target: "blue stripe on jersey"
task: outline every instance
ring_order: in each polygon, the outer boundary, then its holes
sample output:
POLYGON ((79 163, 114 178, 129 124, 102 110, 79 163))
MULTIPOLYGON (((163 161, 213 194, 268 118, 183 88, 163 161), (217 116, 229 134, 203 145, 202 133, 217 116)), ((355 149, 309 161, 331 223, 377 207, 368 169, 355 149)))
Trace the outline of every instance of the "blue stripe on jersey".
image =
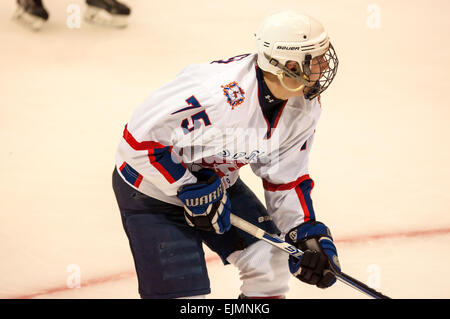
POLYGON ((176 181, 183 177, 186 171, 186 169, 184 165, 178 161, 178 159, 172 154, 171 147, 167 146, 162 148, 153 148, 153 157, 152 164, 155 164, 153 160, 162 166, 172 178, 176 181))
POLYGON ((301 183, 297 186, 303 195, 304 201, 307 207, 309 214, 309 219, 311 220, 315 220, 315 215, 312 201, 311 196, 311 192, 313 188, 314 184, 312 179, 307 179, 301 183))
POLYGON ((134 185, 138 179, 140 175, 137 171, 132 168, 129 164, 125 163, 124 164, 120 169, 121 172, 124 177, 130 184, 134 185))

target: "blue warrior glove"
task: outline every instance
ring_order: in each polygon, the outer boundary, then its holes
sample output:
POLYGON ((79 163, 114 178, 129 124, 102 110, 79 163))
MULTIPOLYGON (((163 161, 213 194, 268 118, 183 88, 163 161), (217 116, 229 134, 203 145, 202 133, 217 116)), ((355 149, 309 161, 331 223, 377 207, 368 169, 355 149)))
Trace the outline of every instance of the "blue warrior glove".
POLYGON ((226 191, 219 177, 214 171, 203 169, 198 172, 192 172, 198 179, 197 183, 182 186, 178 192, 177 197, 183 202, 185 219, 190 226, 195 227, 201 230, 210 231, 214 231, 219 234, 222 234, 231 228, 230 220, 231 204, 226 191))
POLYGON ((335 273, 340 273, 341 271, 336 249, 330 231, 323 223, 315 221, 308 221, 290 230, 287 234, 285 240, 289 243, 295 246, 304 252, 300 260, 290 255, 289 260, 289 265, 290 271, 295 277, 304 282, 322 288, 328 288, 336 282, 335 273))

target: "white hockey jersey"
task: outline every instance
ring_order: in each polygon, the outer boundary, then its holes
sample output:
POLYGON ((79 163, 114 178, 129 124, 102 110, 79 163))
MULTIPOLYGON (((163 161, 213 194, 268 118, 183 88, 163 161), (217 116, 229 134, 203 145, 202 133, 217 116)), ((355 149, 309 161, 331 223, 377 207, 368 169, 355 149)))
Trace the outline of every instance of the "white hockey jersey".
POLYGON ((314 217, 310 193, 313 183, 308 174, 308 158, 316 126, 321 110, 320 100, 316 98, 311 101, 301 97, 291 98, 283 103, 271 119, 266 118, 262 110, 261 100, 272 101, 271 95, 260 96, 257 74, 256 54, 245 54, 227 60, 188 66, 172 81, 152 93, 150 97, 139 106, 125 127, 116 155, 116 166, 123 179, 139 191, 162 201, 182 206, 176 194, 181 185, 197 182, 191 172, 203 167, 214 169, 218 173, 227 188, 237 180, 240 167, 249 164, 256 175, 262 178, 267 210, 280 230, 285 233, 295 226, 314 217))

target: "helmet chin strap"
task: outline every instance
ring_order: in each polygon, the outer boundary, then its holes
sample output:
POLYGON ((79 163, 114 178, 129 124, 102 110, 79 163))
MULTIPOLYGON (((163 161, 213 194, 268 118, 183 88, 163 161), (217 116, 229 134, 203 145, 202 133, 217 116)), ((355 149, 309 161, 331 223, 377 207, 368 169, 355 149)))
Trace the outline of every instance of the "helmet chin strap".
POLYGON ((279 70, 281 71, 277 72, 277 76, 282 86, 287 90, 291 92, 297 92, 303 89, 305 85, 303 84, 302 84, 298 87, 294 89, 288 87, 284 82, 284 75, 283 71, 279 70))
POLYGON ((305 85, 309 83, 309 76, 303 73, 298 74, 290 70, 290 69, 283 65, 279 63, 279 61, 273 58, 269 55, 266 53, 264 53, 265 58, 269 61, 269 63, 276 67, 280 69, 276 74, 282 86, 287 90, 291 92, 297 92, 304 88, 305 85), (290 78, 294 78, 295 79, 300 83, 302 83, 298 88, 294 89, 289 88, 284 82, 284 74, 287 74, 290 78))

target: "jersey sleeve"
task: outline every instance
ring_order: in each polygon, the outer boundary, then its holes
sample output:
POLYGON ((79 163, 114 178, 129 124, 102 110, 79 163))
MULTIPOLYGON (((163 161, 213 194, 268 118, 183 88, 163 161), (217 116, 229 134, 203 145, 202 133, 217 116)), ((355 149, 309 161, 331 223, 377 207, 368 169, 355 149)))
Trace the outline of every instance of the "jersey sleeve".
POLYGON ((311 192, 314 186, 314 182, 310 176, 308 167, 311 148, 314 138, 315 128, 309 134, 307 138, 303 138, 301 143, 297 143, 286 149, 281 149, 277 155, 265 161, 265 164, 257 163, 251 164, 251 168, 256 175, 262 178, 266 205, 269 214, 284 236, 292 228, 304 222, 311 220, 315 220, 315 214, 311 197, 311 192))
POLYGON ((143 179, 158 187, 158 189, 168 196, 175 196, 179 188, 184 184, 196 182, 196 178, 187 170, 186 166, 178 156, 174 150, 174 146, 169 143, 164 143, 156 134, 152 134, 146 138, 139 141, 138 134, 133 134, 129 129, 127 124, 124 129, 123 136, 119 146, 119 151, 117 155, 117 165, 121 174, 126 181, 143 193, 152 196, 152 193, 146 189, 146 183, 142 183, 143 179))
MULTIPOLYGON (((123 178, 130 184, 146 195, 150 196, 154 194, 155 189, 168 196, 175 196, 179 188, 184 184, 193 183, 197 181, 183 162, 180 152, 184 146, 180 138, 185 130, 191 129, 196 123, 191 121, 195 114, 202 114, 209 102, 209 95, 198 85, 186 75, 179 75, 176 79, 156 91, 142 104, 138 107, 125 127, 116 155, 116 165, 123 178)), ((199 123, 209 121, 200 116, 199 123)))

